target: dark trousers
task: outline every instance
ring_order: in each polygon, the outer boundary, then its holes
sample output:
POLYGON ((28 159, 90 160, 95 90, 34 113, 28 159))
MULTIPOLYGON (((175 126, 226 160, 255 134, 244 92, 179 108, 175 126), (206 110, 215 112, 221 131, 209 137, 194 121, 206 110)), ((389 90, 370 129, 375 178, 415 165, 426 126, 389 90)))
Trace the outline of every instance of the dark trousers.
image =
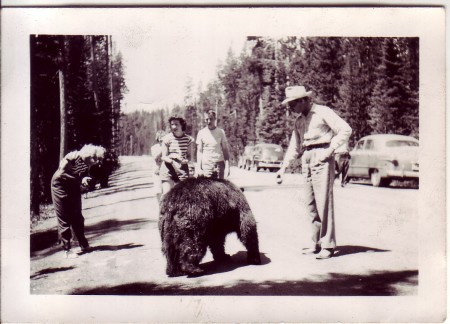
POLYGON ((52 180, 51 192, 58 223, 58 233, 59 239, 63 246, 64 251, 71 249, 72 230, 75 235, 81 248, 87 248, 89 245, 84 233, 84 218, 81 211, 81 194, 78 183, 65 183, 59 179, 54 177, 52 180))
POLYGON ((341 184, 347 184, 348 182, 347 176, 349 167, 349 161, 350 157, 349 153, 339 153, 335 155, 335 157, 337 164, 337 173, 336 177, 340 177, 338 176, 341 175, 341 184))

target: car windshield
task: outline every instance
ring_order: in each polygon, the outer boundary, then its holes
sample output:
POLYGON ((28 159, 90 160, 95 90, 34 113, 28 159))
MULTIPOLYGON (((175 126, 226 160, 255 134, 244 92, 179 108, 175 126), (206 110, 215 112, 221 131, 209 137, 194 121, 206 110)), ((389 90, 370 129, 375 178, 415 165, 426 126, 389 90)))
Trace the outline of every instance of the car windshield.
POLYGON ((419 145, 417 142, 404 140, 392 140, 386 142, 386 147, 404 147, 409 146, 418 147, 419 145))
POLYGON ((282 148, 280 147, 262 147, 262 150, 267 152, 274 153, 278 153, 282 152, 282 148))
POLYGON ((266 147, 264 146, 262 147, 261 148, 261 153, 266 156, 281 156, 283 155, 283 151, 281 147, 274 146, 270 146, 266 147))

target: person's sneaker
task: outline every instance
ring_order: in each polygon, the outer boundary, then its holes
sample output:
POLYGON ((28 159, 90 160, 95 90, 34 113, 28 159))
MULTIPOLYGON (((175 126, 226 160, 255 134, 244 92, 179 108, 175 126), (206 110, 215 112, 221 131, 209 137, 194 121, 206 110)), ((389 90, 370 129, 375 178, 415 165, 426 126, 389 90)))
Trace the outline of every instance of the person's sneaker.
POLYGON ((302 250, 302 254, 307 255, 316 254, 320 252, 320 247, 318 246, 314 246, 316 247, 305 248, 302 250))
POLYGON ((333 249, 329 249, 323 248, 320 252, 316 257, 316 259, 328 259, 332 257, 334 253, 334 251, 333 249))
POLYGON ((65 250, 64 253, 64 258, 66 259, 70 259, 77 258, 78 256, 77 254, 70 250, 65 250))

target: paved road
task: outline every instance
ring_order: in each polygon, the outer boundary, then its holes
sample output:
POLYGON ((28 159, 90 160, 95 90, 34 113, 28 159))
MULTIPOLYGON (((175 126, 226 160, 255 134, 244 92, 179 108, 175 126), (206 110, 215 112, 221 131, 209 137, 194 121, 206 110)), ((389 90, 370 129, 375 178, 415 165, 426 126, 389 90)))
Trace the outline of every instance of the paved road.
POLYGON ((160 250, 161 246, 157 225, 158 213, 151 180, 151 165, 149 157, 122 157, 120 169, 112 175, 109 188, 91 192, 83 201, 87 236, 94 250, 76 259, 63 259, 59 248, 55 246, 55 218, 44 222, 33 230, 31 237, 31 294, 159 295, 214 295, 331 296, 371 296, 416 295, 418 291, 418 216, 417 212, 418 190, 399 188, 375 188, 369 185, 351 183, 345 188, 335 185, 335 203, 338 246, 336 256, 328 260, 319 260, 299 253, 307 241, 307 227, 301 205, 301 188, 298 175, 286 175, 283 185, 276 185, 274 173, 245 171, 233 167, 230 180, 245 188, 245 194, 257 219, 262 260, 262 266, 247 265, 245 249, 233 233, 227 237, 226 250, 232 257, 232 262, 221 265, 214 264, 209 251, 202 262, 207 274, 197 278, 168 278, 165 274, 165 261, 160 250))

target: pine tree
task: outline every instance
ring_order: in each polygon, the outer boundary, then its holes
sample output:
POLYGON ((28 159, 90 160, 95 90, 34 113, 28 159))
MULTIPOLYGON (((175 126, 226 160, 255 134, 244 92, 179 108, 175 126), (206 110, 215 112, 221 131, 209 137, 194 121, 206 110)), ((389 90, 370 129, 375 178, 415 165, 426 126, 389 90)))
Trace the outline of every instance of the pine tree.
POLYGON ((410 98, 408 90, 408 81, 405 77, 405 62, 402 58, 401 46, 396 38, 388 38, 383 41, 381 63, 376 71, 377 79, 374 90, 371 97, 371 102, 369 114, 370 118, 369 123, 375 133, 385 133, 410 134, 412 130, 405 123, 405 116, 408 116, 408 106, 410 98))
MULTIPOLYGON (((103 145, 109 151, 113 146, 113 127, 118 127, 117 120, 120 116, 120 107, 116 105, 114 113, 114 104, 111 100, 111 77, 109 68, 110 64, 107 36, 96 36, 91 38, 86 36, 42 35, 31 35, 30 39, 31 69, 31 172, 30 184, 32 217, 38 217, 40 203, 50 203, 50 179, 60 161, 60 155, 64 155, 69 151, 79 149, 82 145, 90 143, 103 145), (92 57, 95 59, 97 107, 93 98, 93 88, 92 57), (59 75, 64 76, 64 97, 60 96, 59 75), (61 123, 60 116, 60 106, 64 106, 66 117, 61 123), (60 140, 65 144, 60 146, 60 140), (64 132, 59 131, 64 128, 64 132)), ((118 81, 114 87, 117 94, 117 100, 123 99, 121 95, 125 89, 123 71, 118 68, 115 72, 118 81)), ((120 57, 115 61, 121 65, 120 57)))
POLYGON ((337 112, 349 123, 353 130, 350 142, 350 146, 360 138, 371 133, 371 129, 367 122, 369 118, 368 114, 369 98, 373 88, 375 77, 374 71, 376 62, 373 59, 378 50, 377 42, 369 38, 347 38, 342 40, 342 56, 345 62, 341 72, 341 83, 339 89, 339 99, 336 105, 337 112))

